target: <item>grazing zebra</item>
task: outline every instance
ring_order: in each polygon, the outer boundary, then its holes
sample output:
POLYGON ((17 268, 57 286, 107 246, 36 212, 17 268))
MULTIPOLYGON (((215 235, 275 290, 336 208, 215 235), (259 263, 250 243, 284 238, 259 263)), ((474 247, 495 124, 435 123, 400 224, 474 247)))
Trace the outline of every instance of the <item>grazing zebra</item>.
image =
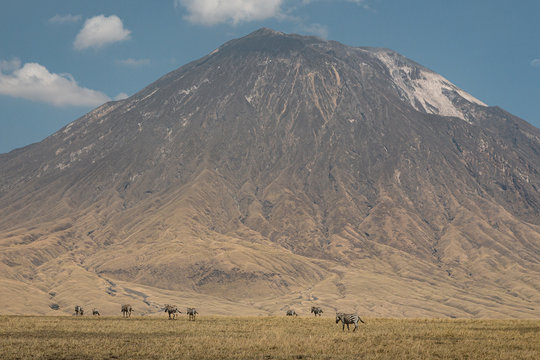
POLYGON ((287 310, 286 315, 287 316, 297 316, 297 312, 296 314, 295 310, 287 310))
POLYGON ((83 316, 84 312, 83 308, 81 306, 77 305, 75 307, 75 316, 83 316))
POLYGON ((353 333, 358 327, 358 321, 365 323, 357 314, 352 314, 336 313, 336 325, 340 321, 342 321, 342 328, 344 332, 344 328, 346 324, 349 332, 350 328, 349 330, 349 324, 354 324, 355 326, 354 330, 353 328, 353 333))
POLYGON ((177 315, 178 314, 182 312, 175 306, 166 304, 164 310, 164 312, 168 312, 169 318, 170 319, 176 319, 177 315), (172 314, 172 318, 171 316, 172 314))
POLYGON ((315 316, 321 316, 321 315, 323 312, 323 310, 319 307, 312 306, 311 309, 311 313, 314 313, 315 316))
POLYGON ((92 315, 95 315, 100 316, 100 314, 98 310, 99 309, 93 308, 92 313, 92 315))
POLYGON ((195 320, 196 316, 198 313, 195 308, 187 308, 187 310, 186 312, 189 317, 188 320, 196 321, 195 320))
POLYGON ((129 304, 126 304, 122 305, 121 309, 123 316, 123 317, 127 317, 130 318, 133 310, 132 306, 129 304))

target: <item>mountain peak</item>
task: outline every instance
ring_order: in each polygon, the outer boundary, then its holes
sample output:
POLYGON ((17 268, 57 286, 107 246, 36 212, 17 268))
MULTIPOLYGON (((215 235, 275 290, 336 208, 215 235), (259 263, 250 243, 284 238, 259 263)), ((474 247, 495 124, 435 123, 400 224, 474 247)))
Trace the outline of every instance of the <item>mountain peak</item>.
POLYGON ((299 50, 310 44, 317 42, 322 42, 322 40, 314 37, 295 34, 287 34, 268 28, 263 27, 241 38, 235 39, 228 42, 221 47, 220 50, 230 50, 237 54, 244 54, 247 52, 282 53, 287 53, 299 50))
POLYGON ((248 35, 247 34, 248 37, 265 36, 269 36, 269 35, 273 36, 286 35, 285 33, 274 30, 270 28, 264 27, 254 31, 248 35))

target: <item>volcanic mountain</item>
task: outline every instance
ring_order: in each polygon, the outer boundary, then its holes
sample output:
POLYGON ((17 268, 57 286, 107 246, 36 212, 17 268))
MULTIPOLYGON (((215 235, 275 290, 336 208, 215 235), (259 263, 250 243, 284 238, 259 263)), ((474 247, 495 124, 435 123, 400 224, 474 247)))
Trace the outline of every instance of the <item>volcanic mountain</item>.
POLYGON ((0 155, 0 301, 3 313, 72 314, 74 305, 99 308, 103 314, 119 314, 121 303, 131 303, 138 314, 157 313, 165 303, 198 307, 201 314, 280 314, 292 307, 300 314, 307 314, 311 305, 323 306, 327 314, 339 309, 369 316, 540 317, 540 130, 497 107, 488 106, 434 72, 388 49, 351 47, 331 41, 261 29, 245 37, 228 42, 206 56, 169 73, 130 98, 104 104, 41 142, 0 155))

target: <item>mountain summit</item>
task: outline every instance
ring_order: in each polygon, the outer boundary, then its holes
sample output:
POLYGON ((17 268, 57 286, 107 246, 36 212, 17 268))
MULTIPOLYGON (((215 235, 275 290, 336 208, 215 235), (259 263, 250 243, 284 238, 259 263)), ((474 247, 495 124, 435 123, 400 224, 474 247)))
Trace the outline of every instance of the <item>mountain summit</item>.
POLYGON ((0 301, 7 313, 67 313, 76 303, 116 314, 120 303, 131 303, 137 312, 159 312, 164 303, 198 305, 208 313, 278 314, 291 307, 298 310, 317 305, 330 310, 349 309, 371 316, 530 317, 540 315, 540 130, 501 109, 487 105, 426 68, 388 49, 351 47, 332 41, 262 29, 242 38, 229 41, 206 56, 169 73, 128 99, 104 104, 43 141, 0 156, 0 301))

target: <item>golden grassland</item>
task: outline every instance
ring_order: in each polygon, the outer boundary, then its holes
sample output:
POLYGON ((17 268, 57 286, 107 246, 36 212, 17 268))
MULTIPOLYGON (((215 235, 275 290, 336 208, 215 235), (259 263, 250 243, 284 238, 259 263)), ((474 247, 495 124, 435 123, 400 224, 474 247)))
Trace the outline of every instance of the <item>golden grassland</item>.
POLYGON ((357 332, 342 330, 332 317, 243 317, 201 316, 195 321, 188 321, 185 315, 176 320, 169 320, 165 317, 137 317, 129 319, 118 317, 74 317, 0 316, 0 359, 7 359, 536 359, 540 359, 540 320, 398 319, 367 318, 357 332))

